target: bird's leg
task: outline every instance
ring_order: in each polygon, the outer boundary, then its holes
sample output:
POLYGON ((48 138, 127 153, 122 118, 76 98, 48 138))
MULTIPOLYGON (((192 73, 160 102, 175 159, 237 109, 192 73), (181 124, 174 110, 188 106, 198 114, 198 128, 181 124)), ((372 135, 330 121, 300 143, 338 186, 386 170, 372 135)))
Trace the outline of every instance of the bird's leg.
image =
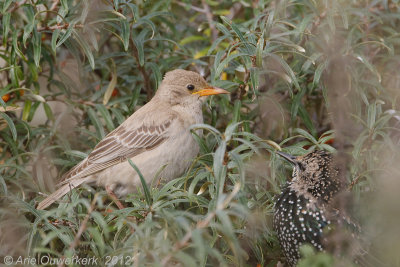
POLYGON ((110 197, 115 203, 117 205, 119 209, 123 209, 125 208, 123 204, 119 201, 117 197, 113 191, 110 187, 111 186, 106 186, 105 188, 107 193, 110 197))

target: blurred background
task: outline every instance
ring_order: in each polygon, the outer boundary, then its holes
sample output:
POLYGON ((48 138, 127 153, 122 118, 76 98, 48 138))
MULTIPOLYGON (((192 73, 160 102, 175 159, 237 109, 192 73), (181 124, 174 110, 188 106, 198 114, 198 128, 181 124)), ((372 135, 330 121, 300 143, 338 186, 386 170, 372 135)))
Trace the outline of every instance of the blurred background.
MULTIPOLYGON (((42 0, 2 0, 0 6, 0 264, 6 255, 39 258, 42 254, 54 257, 97 256, 103 265, 118 266, 126 264, 138 266, 282 266, 284 260, 272 224, 274 198, 291 175, 291 167, 273 152, 280 148, 295 155, 302 155, 314 149, 337 151, 348 185, 348 194, 342 201, 349 214, 362 228, 362 238, 368 245, 369 253, 386 262, 388 266, 400 266, 400 164, 400 33, 400 2, 396 0, 364 0, 302 1, 286 0, 230 1, 214 0, 192 1, 42 0), (198 71, 212 84, 229 90, 232 95, 209 98, 204 106, 204 136, 200 138, 201 152, 185 175, 155 187, 150 186, 127 198, 127 209, 117 211, 101 189, 86 187, 73 192, 47 211, 36 211, 35 206, 47 194, 54 191, 61 175, 84 158, 100 140, 152 97, 166 72, 178 68, 198 71)), ((300 266, 356 266, 349 251, 341 251, 339 258, 333 254, 308 251, 300 266)))

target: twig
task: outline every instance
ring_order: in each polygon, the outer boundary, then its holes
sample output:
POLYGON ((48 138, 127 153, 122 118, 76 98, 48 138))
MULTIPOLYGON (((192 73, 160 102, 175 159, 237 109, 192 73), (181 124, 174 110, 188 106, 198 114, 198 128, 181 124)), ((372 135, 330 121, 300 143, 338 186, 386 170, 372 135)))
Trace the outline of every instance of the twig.
POLYGON ((205 12, 209 26, 211 30, 212 36, 212 41, 214 41, 216 40, 218 36, 218 32, 214 24, 213 23, 213 14, 212 14, 209 6, 206 2, 205 0, 202 0, 203 8, 205 12))
POLYGON ((179 2, 174 2, 177 4, 181 6, 186 8, 187 7, 189 6, 190 8, 191 9, 198 12, 204 13, 206 12, 205 10, 198 7, 194 6, 190 4, 179 2))
POLYGON ((70 245, 69 250, 74 250, 79 243, 80 242, 80 238, 83 233, 86 229, 87 228, 87 224, 91 214, 94 210, 98 194, 95 194, 92 201, 87 214, 84 219, 73 241, 70 245))
POLYGON ((53 3, 50 8, 50 11, 54 11, 59 3, 59 0, 53 0, 53 3))
MULTIPOLYGON (((87 214, 84 219, 77 233, 74 238, 73 242, 70 245, 68 250, 69 250, 73 251, 78 245, 80 241, 80 238, 85 230, 86 230, 88 221, 92 212, 94 211, 98 194, 96 193, 92 201, 87 214)), ((65 266, 65 262, 66 261, 62 260, 60 264, 58 264, 58 267, 61 267, 65 266)), ((64 256, 62 256, 63 259, 66 257, 64 256)))
POLYGON ((205 219, 200 221, 197 223, 195 228, 190 231, 188 231, 184 237, 179 241, 175 244, 171 252, 161 260, 161 265, 165 267, 171 258, 173 253, 186 246, 191 238, 194 230, 202 229, 208 226, 212 219, 216 216, 217 212, 218 212, 226 208, 233 198, 238 192, 240 189, 240 183, 236 183, 232 191, 221 204, 217 205, 216 209, 212 212, 208 214, 208 215, 205 219))
MULTIPOLYGON (((23 1, 15 3, 15 4, 12 8, 7 11, 7 13, 11 13, 18 9, 19 7, 25 4, 28 0, 23 0, 23 1)), ((0 14, 0 19, 3 15, 4 14, 0 14)))
POLYGON ((136 49, 133 50, 133 54, 137 62, 137 65, 139 70, 142 74, 144 80, 144 84, 147 96, 147 102, 148 100, 149 102, 153 95, 153 90, 150 83, 150 79, 148 74, 146 71, 145 67, 140 65, 140 61, 139 59, 137 47, 135 46, 136 49))
MULTIPOLYGON (((39 32, 49 30, 49 31, 53 31, 59 29, 67 29, 70 25, 69 23, 65 23, 65 24, 50 26, 46 26, 37 28, 38 33, 39 32)), ((85 26, 81 24, 76 24, 72 26, 75 28, 82 28, 85 26)))

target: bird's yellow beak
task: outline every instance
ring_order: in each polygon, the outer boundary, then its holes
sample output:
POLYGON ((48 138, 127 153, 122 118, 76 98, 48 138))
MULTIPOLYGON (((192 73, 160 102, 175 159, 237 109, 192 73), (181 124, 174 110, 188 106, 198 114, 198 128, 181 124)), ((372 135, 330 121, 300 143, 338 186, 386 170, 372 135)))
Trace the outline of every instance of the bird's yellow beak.
POLYGON ((206 88, 205 88, 199 91, 193 93, 193 94, 197 94, 201 96, 205 96, 221 94, 230 94, 230 92, 224 89, 216 87, 211 86, 206 88))

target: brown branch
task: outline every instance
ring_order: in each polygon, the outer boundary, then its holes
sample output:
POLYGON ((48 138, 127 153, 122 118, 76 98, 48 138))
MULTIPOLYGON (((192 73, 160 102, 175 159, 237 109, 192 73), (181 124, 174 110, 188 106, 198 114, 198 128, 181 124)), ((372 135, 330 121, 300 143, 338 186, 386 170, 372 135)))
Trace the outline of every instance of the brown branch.
POLYGON ((216 40, 218 36, 218 32, 214 24, 213 23, 213 14, 212 14, 209 6, 206 2, 205 0, 202 0, 203 8, 205 12, 206 17, 209 24, 210 30, 211 28, 212 37, 212 41, 214 41, 216 40))
POLYGON ((137 64, 138 68, 142 75, 144 80, 144 85, 146 92, 147 97, 147 101, 150 101, 153 95, 153 89, 151 86, 149 74, 146 71, 145 67, 140 65, 140 62, 137 48, 134 43, 134 45, 136 49, 133 50, 133 54, 137 62, 137 64))
POLYGON ((216 216, 217 212, 224 210, 228 205, 236 194, 237 194, 240 189, 240 183, 236 183, 232 191, 221 204, 217 205, 216 210, 210 213, 209 213, 205 219, 200 221, 197 223, 195 228, 190 231, 188 231, 182 239, 176 243, 175 244, 171 252, 161 260, 161 265, 166 267, 169 261, 172 257, 172 253, 173 253, 184 247, 188 245, 188 243, 192 236, 194 230, 197 230, 205 228, 209 225, 212 219, 216 216))
MULTIPOLYGON (((39 32, 46 31, 53 31, 59 29, 67 29, 70 25, 69 23, 65 23, 65 24, 50 26, 46 26, 37 28, 38 33, 39 32)), ((81 24, 76 24, 72 26, 75 28, 82 28, 85 26, 81 24)))
MULTIPOLYGON (((10 13, 12 13, 13 12, 26 3, 29 0, 23 0, 20 2, 15 3, 15 5, 9 10, 5 12, 10 13)), ((4 14, 0 14, 0 19, 3 15, 4 14)))
MULTIPOLYGON (((95 194, 90 206, 88 212, 79 228, 77 233, 74 238, 73 242, 70 244, 69 249, 70 250, 72 251, 73 250, 79 245, 80 239, 80 238, 85 230, 86 230, 88 221, 92 212, 94 211, 97 199, 98 194, 95 194)), ((65 266, 65 262, 66 261, 62 260, 58 267, 62 267, 65 266)), ((65 257, 66 256, 62 256, 63 260, 65 257)))
POLYGON ((187 8, 185 7, 190 7, 190 9, 191 9, 198 12, 204 13, 206 12, 205 10, 198 7, 194 6, 190 4, 179 2, 174 2, 177 4, 181 6, 187 8))
POLYGON ((59 0, 53 0, 53 3, 50 8, 50 11, 54 11, 59 3, 59 0))

